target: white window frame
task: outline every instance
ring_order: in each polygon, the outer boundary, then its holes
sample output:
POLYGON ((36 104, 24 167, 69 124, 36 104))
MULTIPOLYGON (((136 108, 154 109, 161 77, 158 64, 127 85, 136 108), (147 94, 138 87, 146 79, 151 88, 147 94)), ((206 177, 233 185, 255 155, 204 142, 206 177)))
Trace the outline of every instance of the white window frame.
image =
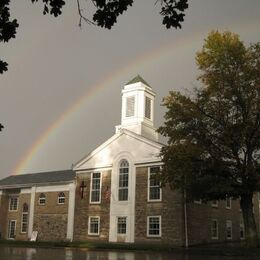
POLYGON ((233 232, 232 229, 232 221, 230 220, 226 220, 226 239, 228 240, 232 240, 233 235, 232 232, 233 232), (228 229, 230 226, 230 235, 231 235, 229 238, 228 233, 228 229))
POLYGON ((27 203, 26 202, 23 206, 22 210, 21 221, 21 233, 27 233, 28 229, 29 213, 29 207, 27 203), (24 206, 26 203, 28 210, 26 211, 24 211, 24 206), (26 230, 23 230, 24 224, 26 225, 26 230), (24 215, 28 216, 26 217, 26 221, 24 221, 24 215))
POLYGON ((161 216, 159 215, 155 216, 147 216, 147 237, 156 238, 160 238, 162 233, 162 225, 161 216), (149 230, 150 222, 150 218, 158 218, 159 220, 159 233, 158 235, 150 234, 149 230))
POLYGON ((219 239, 219 227, 218 220, 216 219, 212 219, 211 222, 211 239, 214 239, 215 240, 219 239), (216 236, 213 235, 213 231, 215 230, 213 230, 214 226, 213 228, 213 222, 216 223, 216 236))
POLYGON ((125 216, 118 216, 117 219, 117 235, 121 236, 119 235, 123 236, 127 234, 127 225, 128 227, 127 222, 127 217, 125 216), (120 233, 118 232, 119 228, 118 230, 119 220, 120 218, 124 218, 125 220, 126 230, 125 228, 125 233, 120 233))
POLYGON ((8 239, 15 239, 16 234, 17 220, 13 220, 11 218, 8 222, 8 239), (14 222, 15 223, 14 230, 14 237, 10 237, 10 232, 11 234, 10 230, 11 232, 11 222, 14 222))
POLYGON ((46 205, 46 194, 44 193, 40 193, 38 200, 38 204, 42 206, 46 205), (43 195, 44 195, 44 198, 40 196, 43 195), (45 202, 42 202, 43 201, 45 202))
POLYGON ((59 192, 58 195, 57 200, 57 204, 60 205, 64 205, 66 200, 66 196, 64 192, 59 192), (60 196, 63 195, 65 196, 60 196))
POLYGON ((9 198, 9 208, 8 206, 9 211, 15 212, 18 211, 19 205, 19 197, 16 195, 11 195, 9 198), (14 198, 15 199, 17 200, 16 204, 16 208, 15 209, 11 209, 11 202, 14 198))
POLYGON ((100 216, 89 216, 88 219, 88 235, 95 236, 99 236, 100 232, 100 216), (92 233, 91 230, 91 219, 93 218, 98 219, 98 232, 96 233, 92 233))
POLYGON ((211 205, 213 208, 217 208, 219 205, 219 204, 218 200, 213 200, 215 201, 211 201, 211 205), (215 202, 215 203, 214 204, 214 202, 215 202))
POLYGON ((96 172, 92 172, 91 175, 90 190, 90 198, 89 203, 92 204, 100 204, 101 202, 101 196, 102 192, 101 194, 102 186, 102 172, 100 171, 94 171, 96 172), (99 201, 92 201, 92 191, 96 191, 92 189, 93 183, 93 175, 97 173, 101 174, 100 175, 99 193, 99 201))
POLYGON ((120 202, 124 202, 122 203, 129 201, 129 187, 130 171, 130 164, 128 160, 126 159, 122 159, 121 161, 120 159, 118 170, 118 192, 117 197, 118 195, 118 201, 120 202), (121 167, 121 165, 122 161, 126 161, 128 164, 127 181, 128 184, 127 187, 123 186, 120 186, 120 177, 121 175, 125 175, 127 173, 120 173, 121 168, 127 168, 125 167, 121 167), (125 200, 120 199, 119 195, 121 190, 127 190, 127 199, 125 200))
MULTIPOLYGON (((147 187, 147 191, 148 189, 147 194, 148 192, 147 196, 148 202, 158 202, 162 201, 162 189, 160 186, 160 198, 158 199, 150 199, 150 188, 151 188, 150 184, 151 172, 151 168, 153 168, 158 167, 160 171, 160 166, 149 166, 148 169, 148 174, 147 187)), ((156 186, 151 186, 154 187, 158 187, 156 186)))
POLYGON ((230 197, 226 197, 226 203, 225 201, 226 209, 232 209, 232 198, 230 197), (228 200, 229 202, 230 205, 228 205, 228 200))

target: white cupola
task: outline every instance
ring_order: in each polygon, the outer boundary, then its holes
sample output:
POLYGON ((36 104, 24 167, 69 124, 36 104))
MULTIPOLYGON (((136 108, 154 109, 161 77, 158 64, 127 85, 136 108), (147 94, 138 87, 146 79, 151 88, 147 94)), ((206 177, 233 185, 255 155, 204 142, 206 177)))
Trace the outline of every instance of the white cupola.
POLYGON ((154 141, 158 141, 158 135, 154 126, 154 102, 155 94, 149 84, 145 82, 143 78, 138 75, 133 79, 125 85, 122 91, 122 100, 121 121, 121 125, 116 126, 116 132, 123 128, 129 130, 145 137, 154 141))

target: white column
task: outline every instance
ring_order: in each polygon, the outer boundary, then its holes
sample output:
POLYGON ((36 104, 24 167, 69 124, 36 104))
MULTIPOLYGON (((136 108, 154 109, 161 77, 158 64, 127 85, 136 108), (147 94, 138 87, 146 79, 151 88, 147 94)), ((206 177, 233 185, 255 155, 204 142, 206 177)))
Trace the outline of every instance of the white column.
POLYGON ((71 241, 73 240, 74 223, 74 219, 75 201, 75 195, 76 185, 75 183, 71 183, 70 185, 69 183, 69 194, 68 211, 67 229, 67 239, 71 241))
POLYGON ((30 238, 32 234, 33 230, 34 217, 34 213, 35 199, 35 195, 36 187, 32 187, 31 190, 31 196, 30 205, 29 216, 28 233, 28 237, 30 238))

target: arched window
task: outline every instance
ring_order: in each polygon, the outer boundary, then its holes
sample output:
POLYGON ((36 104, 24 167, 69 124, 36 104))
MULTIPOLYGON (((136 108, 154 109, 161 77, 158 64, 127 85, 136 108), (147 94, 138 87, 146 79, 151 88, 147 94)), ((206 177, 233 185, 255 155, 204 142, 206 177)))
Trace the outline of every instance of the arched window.
POLYGON ((22 212, 21 227, 21 233, 27 233, 28 225, 28 216, 29 208, 27 203, 24 203, 23 205, 22 212))
POLYGON ((43 193, 41 193, 39 197, 39 205, 45 205, 46 203, 46 195, 43 193))
POLYGON ((65 202, 65 194, 62 192, 61 191, 58 195, 58 204, 64 204, 65 202))
POLYGON ((119 168, 119 182, 118 199, 120 201, 127 201, 128 199, 128 188, 129 170, 129 164, 127 160, 124 159, 120 161, 119 168))

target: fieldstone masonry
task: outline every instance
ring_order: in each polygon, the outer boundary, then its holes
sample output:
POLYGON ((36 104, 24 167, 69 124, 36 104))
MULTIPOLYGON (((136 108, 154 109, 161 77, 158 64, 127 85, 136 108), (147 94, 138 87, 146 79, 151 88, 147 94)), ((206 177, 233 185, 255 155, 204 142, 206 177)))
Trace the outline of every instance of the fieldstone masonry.
POLYGON ((109 235, 109 225, 110 217, 109 219, 110 207, 110 196, 109 196, 111 189, 111 170, 102 171, 101 203, 97 204, 90 204, 90 192, 91 172, 78 174, 77 177, 77 184, 76 195, 75 210, 74 233, 74 240, 99 240, 108 241, 109 235), (92 235, 88 235, 88 220, 89 216, 100 216, 100 229, 99 236, 92 235), (86 187, 84 190, 83 198, 81 198, 81 193, 80 186, 83 180, 86 187))

